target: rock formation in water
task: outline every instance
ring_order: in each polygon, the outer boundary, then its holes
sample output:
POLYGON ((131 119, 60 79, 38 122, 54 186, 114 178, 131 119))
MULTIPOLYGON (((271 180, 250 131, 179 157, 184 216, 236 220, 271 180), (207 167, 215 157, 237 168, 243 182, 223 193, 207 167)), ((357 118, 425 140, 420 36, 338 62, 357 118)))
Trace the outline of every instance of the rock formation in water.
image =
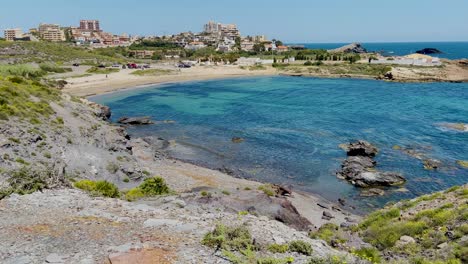
POLYGON ((123 117, 118 120, 118 123, 128 125, 146 125, 155 123, 151 120, 151 117, 145 116, 141 117, 123 117))
POLYGON ((343 162, 341 170, 337 172, 337 178, 344 179, 350 182, 354 185, 360 187, 385 186, 390 186, 403 184, 405 182, 405 178, 398 173, 392 172, 382 172, 375 169, 376 163, 373 158, 377 155, 378 149, 367 141, 359 141, 339 146, 347 152, 348 158, 343 162))
POLYGON ((361 43, 351 43, 353 44, 346 45, 342 47, 330 50, 328 50, 328 52, 339 53, 359 53, 357 54, 363 53, 367 53, 368 51, 363 47, 361 43))

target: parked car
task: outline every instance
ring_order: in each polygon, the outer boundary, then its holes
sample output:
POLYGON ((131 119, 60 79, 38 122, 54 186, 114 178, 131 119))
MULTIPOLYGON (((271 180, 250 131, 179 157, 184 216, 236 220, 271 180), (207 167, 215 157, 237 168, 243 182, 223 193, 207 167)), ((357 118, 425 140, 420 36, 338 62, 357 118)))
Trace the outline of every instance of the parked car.
POLYGON ((80 65, 79 63, 73 63, 72 66, 77 67, 81 66, 80 65))
POLYGON ((146 64, 142 66, 144 67, 142 68, 146 68, 147 69, 152 67, 148 64, 146 64))
POLYGON ((122 66, 118 64, 114 64, 113 66, 112 64, 112 68, 119 68, 122 66))
POLYGON ((138 65, 134 63, 131 63, 127 64, 127 67, 130 69, 137 69, 138 67, 138 65))
POLYGON ((106 68, 106 66, 102 64, 101 64, 97 67, 100 68, 106 68))
POLYGON ((183 63, 179 63, 178 66, 180 68, 191 68, 191 65, 183 63))

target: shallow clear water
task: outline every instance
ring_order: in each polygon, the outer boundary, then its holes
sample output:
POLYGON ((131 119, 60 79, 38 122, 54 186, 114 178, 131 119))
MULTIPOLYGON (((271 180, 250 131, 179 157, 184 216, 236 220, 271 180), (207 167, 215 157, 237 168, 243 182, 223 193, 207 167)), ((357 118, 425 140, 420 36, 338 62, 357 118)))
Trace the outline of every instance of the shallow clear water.
POLYGON ((446 122, 468 122, 468 84, 433 83, 423 84, 395 83, 367 80, 281 77, 258 77, 172 84, 125 91, 93 97, 94 101, 110 106, 115 120, 122 116, 133 116, 150 115, 156 120, 175 120, 176 124, 159 124, 131 128, 129 132, 135 136, 155 135, 176 141, 181 148, 173 154, 177 157, 215 167, 239 168, 247 177, 285 184, 292 184, 300 189, 317 193, 331 200, 344 197, 365 209, 369 204, 380 206, 389 201, 412 197, 468 182, 468 170, 457 167, 456 160, 468 160, 468 133, 452 131, 441 128, 437 123, 446 122), (405 186, 410 192, 394 192, 395 188, 388 191, 386 196, 374 198, 360 198, 357 189, 348 183, 337 179, 335 174, 346 154, 337 145, 358 139, 364 139, 378 146, 380 152, 376 159, 380 170, 401 172, 408 180, 405 186), (414 147, 430 157, 443 161, 446 167, 438 171, 424 171, 421 161, 391 148, 395 145, 414 147), (236 136, 245 138, 245 142, 238 144, 231 143, 231 138, 236 136))
MULTIPOLYGON (((401 42, 397 42, 393 43, 363 43, 363 45, 368 51, 379 52, 386 56, 401 56, 414 53, 419 50, 426 48, 436 48, 443 52, 442 54, 435 54, 431 56, 450 59, 457 59, 468 58, 468 42, 407 42, 409 43, 401 42)), ((350 43, 307 43, 301 44, 310 49, 333 49, 341 47, 350 43)))

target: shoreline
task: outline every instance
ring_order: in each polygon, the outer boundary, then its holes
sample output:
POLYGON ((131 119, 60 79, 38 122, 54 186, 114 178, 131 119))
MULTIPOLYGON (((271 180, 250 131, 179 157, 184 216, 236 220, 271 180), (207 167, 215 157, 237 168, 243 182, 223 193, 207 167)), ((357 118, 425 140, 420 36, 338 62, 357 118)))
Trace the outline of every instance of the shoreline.
POLYGON ((337 79, 343 78, 352 79, 375 80, 400 83, 430 83, 435 82, 458 83, 468 83, 468 70, 459 67, 452 62, 447 62, 444 68, 420 68, 392 67, 392 78, 365 74, 349 73, 338 74, 327 72, 310 72, 312 68, 302 67, 300 72, 291 72, 287 70, 275 68, 268 66, 260 70, 256 70, 242 69, 236 66, 198 66, 187 69, 175 69, 171 68, 171 72, 165 74, 161 74, 142 76, 131 74, 135 71, 127 68, 116 73, 104 74, 97 74, 88 76, 64 78, 67 84, 63 89, 63 91, 75 96, 88 97, 116 92, 124 90, 138 89, 152 86, 188 82, 250 77, 263 76, 280 76, 303 77, 328 78, 337 79))
POLYGON ((116 73, 108 74, 108 78, 103 75, 96 75, 74 78, 66 78, 67 84, 63 90, 65 92, 75 96, 88 97, 116 92, 118 91, 143 88, 151 86, 175 83, 224 79, 263 76, 275 76, 279 73, 273 68, 268 68, 265 70, 257 70, 253 71, 230 67, 195 67, 197 68, 183 69, 178 72, 163 75, 145 76, 138 76, 131 74, 133 70, 126 69, 116 73))

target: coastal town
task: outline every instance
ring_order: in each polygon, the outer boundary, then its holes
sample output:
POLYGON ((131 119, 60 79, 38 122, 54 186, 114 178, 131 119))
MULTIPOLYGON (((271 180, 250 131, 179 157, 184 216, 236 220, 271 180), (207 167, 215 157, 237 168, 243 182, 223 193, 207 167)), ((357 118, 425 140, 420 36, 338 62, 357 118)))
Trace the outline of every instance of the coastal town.
MULTIPOLYGON (((234 59, 225 60, 217 59, 213 56, 206 58, 209 62, 222 63, 235 63, 244 66, 249 66, 257 64, 274 64, 273 58, 263 59, 252 56, 257 55, 277 55, 281 62, 291 63, 295 62, 295 56, 299 54, 302 59, 326 61, 357 60, 368 60, 373 64, 429 66, 438 66, 443 65, 439 58, 430 56, 422 52, 400 56, 390 56, 384 57, 377 52, 369 51, 355 44, 329 51, 338 55, 332 56, 314 53, 309 57, 304 45, 285 45, 281 40, 273 39, 269 40, 266 35, 248 36, 242 36, 237 24, 226 24, 210 21, 203 26, 201 33, 183 32, 171 35, 149 36, 130 35, 126 33, 118 35, 104 31, 99 20, 79 20, 79 26, 63 26, 56 24, 40 23, 37 28, 32 28, 25 32, 20 28, 4 29, 4 40, 9 41, 30 41, 37 42, 41 41, 62 43, 94 49, 99 49, 125 47, 130 47, 127 53, 129 57, 142 59, 165 60, 178 60, 187 58, 196 51, 207 50, 220 54, 235 53, 234 59), (345 53, 366 54, 372 55, 357 58, 341 55, 345 53)), ((441 51, 436 50, 431 53, 437 54, 441 51)))

